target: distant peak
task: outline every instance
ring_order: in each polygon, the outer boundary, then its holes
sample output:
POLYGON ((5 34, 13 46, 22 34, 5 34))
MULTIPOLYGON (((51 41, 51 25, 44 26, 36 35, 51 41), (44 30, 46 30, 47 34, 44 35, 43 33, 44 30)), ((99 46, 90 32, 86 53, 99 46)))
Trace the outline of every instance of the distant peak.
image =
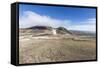
POLYGON ((53 27, 48 26, 44 26, 36 25, 38 26, 34 26, 27 28, 30 29, 49 29, 53 27))

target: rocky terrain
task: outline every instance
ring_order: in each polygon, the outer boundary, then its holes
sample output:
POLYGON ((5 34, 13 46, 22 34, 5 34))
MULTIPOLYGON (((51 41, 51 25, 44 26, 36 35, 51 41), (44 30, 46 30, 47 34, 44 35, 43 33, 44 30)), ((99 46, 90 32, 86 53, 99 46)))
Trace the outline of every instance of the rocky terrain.
POLYGON ((66 28, 62 27, 55 28, 48 26, 32 26, 34 27, 26 28, 20 28, 19 31, 19 62, 20 64, 29 63, 33 63, 50 62, 55 62, 66 61, 70 61, 87 60, 95 60, 96 58, 96 41, 95 34, 87 32, 67 30, 66 28))

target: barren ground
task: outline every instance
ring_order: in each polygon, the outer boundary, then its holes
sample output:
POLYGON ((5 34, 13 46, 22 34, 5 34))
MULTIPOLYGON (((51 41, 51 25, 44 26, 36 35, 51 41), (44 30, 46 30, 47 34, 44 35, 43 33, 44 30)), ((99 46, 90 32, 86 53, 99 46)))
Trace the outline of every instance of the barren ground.
POLYGON ((95 39, 91 38, 87 40, 83 40, 77 39, 79 40, 73 39, 68 39, 64 38, 58 39, 45 39, 41 38, 43 39, 29 38, 22 38, 24 39, 20 39, 19 42, 19 62, 20 64, 29 63, 34 63, 49 62, 53 62, 66 61, 70 61, 85 60, 92 60, 96 59, 96 44, 95 39))

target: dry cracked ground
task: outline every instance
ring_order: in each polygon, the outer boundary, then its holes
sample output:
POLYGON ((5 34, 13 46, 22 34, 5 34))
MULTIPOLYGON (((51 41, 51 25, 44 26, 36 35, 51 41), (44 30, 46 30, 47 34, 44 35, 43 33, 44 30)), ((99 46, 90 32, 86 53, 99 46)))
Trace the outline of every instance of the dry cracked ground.
POLYGON ((86 40, 75 39, 65 38, 50 38, 52 39, 44 38, 37 38, 36 40, 36 37, 32 38, 33 37, 27 37, 25 38, 26 37, 22 38, 19 41, 19 62, 20 64, 33 63, 51 62, 67 61, 71 61, 84 60, 92 60, 96 59, 96 43, 95 39, 91 38, 84 38, 89 40, 86 40))

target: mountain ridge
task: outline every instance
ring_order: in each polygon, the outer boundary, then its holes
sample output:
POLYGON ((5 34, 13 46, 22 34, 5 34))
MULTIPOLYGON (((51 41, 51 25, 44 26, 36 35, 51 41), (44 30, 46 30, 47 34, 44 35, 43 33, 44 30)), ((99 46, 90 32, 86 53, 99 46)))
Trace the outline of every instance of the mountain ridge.
POLYGON ((55 28, 48 26, 44 26, 36 25, 38 26, 34 26, 27 28, 20 28, 20 32, 23 33, 24 32, 28 33, 39 34, 50 35, 54 35, 53 32, 57 35, 67 35, 65 34, 69 35, 73 35, 82 36, 84 35, 87 36, 91 36, 95 37, 96 36, 95 33, 92 33, 84 31, 73 30, 69 30, 63 27, 59 27, 55 28), (56 32, 55 33, 55 31, 56 31, 56 32))

